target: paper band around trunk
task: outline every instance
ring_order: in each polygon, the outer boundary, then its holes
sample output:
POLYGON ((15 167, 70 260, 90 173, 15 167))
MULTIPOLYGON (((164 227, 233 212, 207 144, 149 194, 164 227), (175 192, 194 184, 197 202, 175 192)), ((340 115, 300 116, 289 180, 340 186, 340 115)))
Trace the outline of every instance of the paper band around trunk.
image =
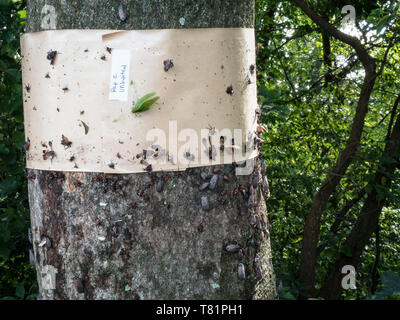
POLYGON ((257 123, 255 111, 257 106, 256 77, 251 67, 255 62, 254 29, 231 28, 220 29, 149 30, 137 31, 85 30, 58 30, 24 34, 21 38, 25 134, 29 149, 27 153, 27 167, 44 170, 103 172, 112 173, 130 173, 141 172, 151 163, 153 171, 168 170, 183 170, 190 167, 227 163, 254 158, 258 151, 252 146, 246 148, 247 154, 243 153, 245 141, 252 142, 257 123), (138 99, 153 91, 160 99, 146 111, 135 113, 130 112, 138 99))

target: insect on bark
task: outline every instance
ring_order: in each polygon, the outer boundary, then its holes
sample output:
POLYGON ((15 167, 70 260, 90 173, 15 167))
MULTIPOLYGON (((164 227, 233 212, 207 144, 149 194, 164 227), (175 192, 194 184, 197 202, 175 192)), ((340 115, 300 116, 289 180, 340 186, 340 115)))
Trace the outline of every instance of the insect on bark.
POLYGON ((243 264, 244 263, 239 263, 237 267, 238 277, 238 278, 242 280, 245 279, 245 268, 243 264))
POLYGON ((123 23, 127 18, 127 9, 125 5, 121 4, 120 4, 118 8, 118 12, 119 18, 123 23))
POLYGON ((205 211, 209 211, 210 209, 209 202, 207 196, 202 196, 201 199, 201 205, 203 210, 205 211))

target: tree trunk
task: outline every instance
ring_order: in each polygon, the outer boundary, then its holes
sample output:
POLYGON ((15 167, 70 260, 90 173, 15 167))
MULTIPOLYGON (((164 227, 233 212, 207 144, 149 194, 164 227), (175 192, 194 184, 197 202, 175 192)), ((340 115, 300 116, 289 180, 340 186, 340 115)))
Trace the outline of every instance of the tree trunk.
MULTIPOLYGON (((108 174, 59 172, 32 170, 37 178, 29 180, 29 197, 34 251, 41 299, 251 299, 274 299, 276 294, 265 202, 261 189, 257 187, 255 208, 248 209, 248 196, 246 192, 238 192, 240 186, 247 187, 255 175, 259 175, 258 160, 255 172, 248 176, 235 176, 235 164, 216 166, 220 169, 218 184, 214 190, 200 191, 195 182, 202 181, 201 174, 212 175, 215 167, 195 168, 178 173, 167 172, 114 175, 108 174), (57 270, 55 290, 45 288, 43 276, 49 265, 57 270), (224 250, 225 244, 238 243, 245 250, 233 253, 224 250), (203 211, 199 200, 203 194, 209 198, 210 210, 203 211), (238 263, 244 263, 246 279, 238 279, 238 263), (163 176, 165 181, 162 192, 156 192, 155 182, 163 176), (258 217, 258 227, 250 223, 254 216, 258 217), (139 188, 145 191, 142 195, 138 195, 139 188)), ((254 1, 208 0, 78 1, 28 0, 27 17, 27 32, 41 31, 42 8, 45 4, 54 6, 56 15, 56 29, 151 29, 221 27, 253 27, 254 1), (128 16, 124 22, 119 19, 118 8, 121 3, 126 5, 128 16), (186 18, 183 27, 180 18, 186 18)))

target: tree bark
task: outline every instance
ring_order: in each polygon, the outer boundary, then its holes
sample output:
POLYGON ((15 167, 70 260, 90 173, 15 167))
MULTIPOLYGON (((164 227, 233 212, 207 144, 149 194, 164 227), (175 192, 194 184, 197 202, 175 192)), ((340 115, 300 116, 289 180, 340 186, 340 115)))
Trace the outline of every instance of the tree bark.
MULTIPOLYGON (((214 190, 200 191, 196 183, 216 172, 214 167, 195 168, 178 173, 165 172, 116 175, 91 173, 74 173, 31 170, 37 177, 28 181, 34 251, 41 299, 251 299, 272 299, 276 298, 275 279, 272 265, 268 222, 264 197, 260 185, 256 190, 256 200, 254 209, 248 209, 248 194, 239 188, 247 189, 254 176, 260 172, 257 160, 254 174, 247 176, 235 176, 235 164, 218 166, 218 183, 214 190), (57 269, 55 290, 46 290, 43 285, 42 272, 47 264, 57 269), (230 243, 238 243, 243 251, 231 253, 223 249, 230 243), (199 200, 204 194, 209 198, 210 210, 204 211, 199 200), (246 279, 238 279, 238 263, 244 263, 246 279), (156 192, 155 183, 163 176, 164 186, 161 192, 156 192), (258 220, 256 227, 251 223, 256 216, 258 220), (137 193, 140 188, 144 194, 137 193)), ((243 1, 223 0, 192 0, 94 1, 90 0, 70 1, 28 0, 26 32, 41 31, 42 8, 45 4, 54 6, 57 16, 56 29, 148 29, 226 27, 254 27, 254 2, 250 0, 243 1), (118 16, 118 8, 121 3, 126 6, 128 17, 123 23, 118 16), (179 22, 180 18, 185 18, 184 26, 179 22)))

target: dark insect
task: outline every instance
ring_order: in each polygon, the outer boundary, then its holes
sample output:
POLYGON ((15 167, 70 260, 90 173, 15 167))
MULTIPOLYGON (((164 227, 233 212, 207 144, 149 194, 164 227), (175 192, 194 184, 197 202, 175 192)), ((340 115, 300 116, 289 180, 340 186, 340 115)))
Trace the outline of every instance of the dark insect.
POLYGON ((233 95, 233 86, 231 85, 227 87, 226 92, 227 94, 232 95, 233 95))
POLYGON ((56 112, 60 112, 60 109, 59 108, 55 109, 58 111, 56 112))
POLYGON ((147 154, 147 150, 143 150, 143 159, 146 160, 147 154))
POLYGON ((78 293, 84 293, 84 287, 81 279, 77 278, 74 281, 74 285, 78 293))
POLYGON ((67 148, 71 147, 72 143, 72 142, 68 140, 68 138, 63 135, 62 136, 61 144, 67 148))
POLYGON ((51 50, 47 53, 47 59, 50 60, 50 64, 53 65, 54 65, 55 60, 57 55, 57 51, 51 50))
POLYGON ((159 179, 156 183, 155 188, 156 186, 156 191, 158 192, 162 192, 163 188, 163 185, 164 183, 162 179, 159 179))
POLYGON ((101 60, 105 61, 106 60, 106 56, 104 55, 102 55, 101 58, 101 60))
POLYGON ((150 163, 145 169, 146 172, 151 173, 152 171, 152 166, 150 163))
POLYGON ((239 263, 237 268, 238 272, 238 278, 242 280, 243 279, 245 279, 245 269, 243 264, 241 263, 239 263))
POLYGON ((250 224, 252 227, 256 227, 258 223, 258 219, 257 216, 253 215, 251 215, 250 218, 250 224))
POLYGON ((240 250, 240 246, 237 244, 228 244, 225 248, 226 251, 232 253, 238 252, 240 250))
POLYGON ((258 184, 258 176, 256 173, 253 177, 252 181, 252 185, 254 189, 256 189, 258 184))
POLYGON ((256 68, 254 64, 251 64, 249 69, 251 74, 254 74, 256 68))
POLYGON ((29 93, 30 93, 31 88, 29 84, 25 86, 26 91, 29 93))
POLYGON ((119 152, 118 152, 116 156, 117 156, 117 158, 121 159, 122 157, 119 152))
POLYGON ((193 155, 189 152, 185 152, 184 155, 184 157, 190 161, 194 161, 195 160, 195 156, 193 155))
POLYGON ((79 180, 75 180, 73 184, 74 184, 75 187, 81 187, 82 185, 82 184, 79 180))
POLYGON ((90 50, 86 49, 85 48, 84 52, 88 52, 90 50))
POLYGON ((220 138, 220 151, 224 151, 224 146, 225 138, 226 137, 222 136, 220 138))
POLYGON ((65 93, 69 91, 69 89, 66 85, 66 87, 63 87, 62 89, 64 92, 65 93))
POLYGON ((241 250, 238 251, 238 257, 239 261, 242 261, 244 257, 244 253, 242 252, 244 252, 242 248, 241 250))
POLYGON ((166 59, 168 60, 164 60, 163 63, 165 72, 169 72, 167 71, 172 68, 174 66, 173 61, 172 59, 166 59))
POLYGON ((112 53, 112 48, 108 47, 106 47, 107 52, 110 54, 112 53))
POLYGON ((27 141, 24 142, 24 149, 25 151, 29 151, 30 147, 30 140, 28 137, 27 141))
POLYGON ((270 196, 270 192, 268 180, 266 176, 264 176, 262 182, 263 190, 266 197, 267 198, 271 197, 270 196))
POLYGON ((111 162, 111 163, 108 164, 108 165, 111 169, 115 169, 115 164, 111 162))
POLYGON ((203 224, 199 224, 197 228, 198 232, 201 233, 204 231, 204 227, 203 224))
POLYGON ((202 196, 201 199, 201 205, 203 210, 205 211, 209 211, 210 209, 209 202, 207 196, 202 196))
POLYGON ((50 78, 50 77, 49 73, 46 73, 45 78, 50 78))
POLYGON ((121 4, 120 5, 118 8, 118 12, 119 18, 123 23, 126 20, 127 16, 127 9, 125 5, 121 4))
POLYGON ((202 184, 201 184, 199 188, 200 191, 202 191, 208 188, 209 184, 210 183, 206 182, 202 184))
POLYGON ((211 190, 215 189, 216 186, 218 181, 218 175, 216 174, 214 174, 210 181, 209 189, 211 190))
POLYGON ((52 160, 56 157, 56 153, 55 152, 51 150, 52 151, 43 151, 43 159, 46 160, 49 158, 52 160))
POLYGON ((250 209, 254 207, 255 203, 255 198, 253 194, 252 193, 249 197, 248 202, 248 208, 250 208, 250 209))
POLYGON ((80 110, 80 115, 83 115, 85 111, 83 109, 81 112, 80 110))
POLYGON ((264 177, 266 173, 266 161, 264 160, 262 160, 261 165, 261 173, 264 177))
POLYGON ((31 172, 27 174, 26 178, 30 180, 32 180, 36 179, 36 175, 33 173, 31 172))

